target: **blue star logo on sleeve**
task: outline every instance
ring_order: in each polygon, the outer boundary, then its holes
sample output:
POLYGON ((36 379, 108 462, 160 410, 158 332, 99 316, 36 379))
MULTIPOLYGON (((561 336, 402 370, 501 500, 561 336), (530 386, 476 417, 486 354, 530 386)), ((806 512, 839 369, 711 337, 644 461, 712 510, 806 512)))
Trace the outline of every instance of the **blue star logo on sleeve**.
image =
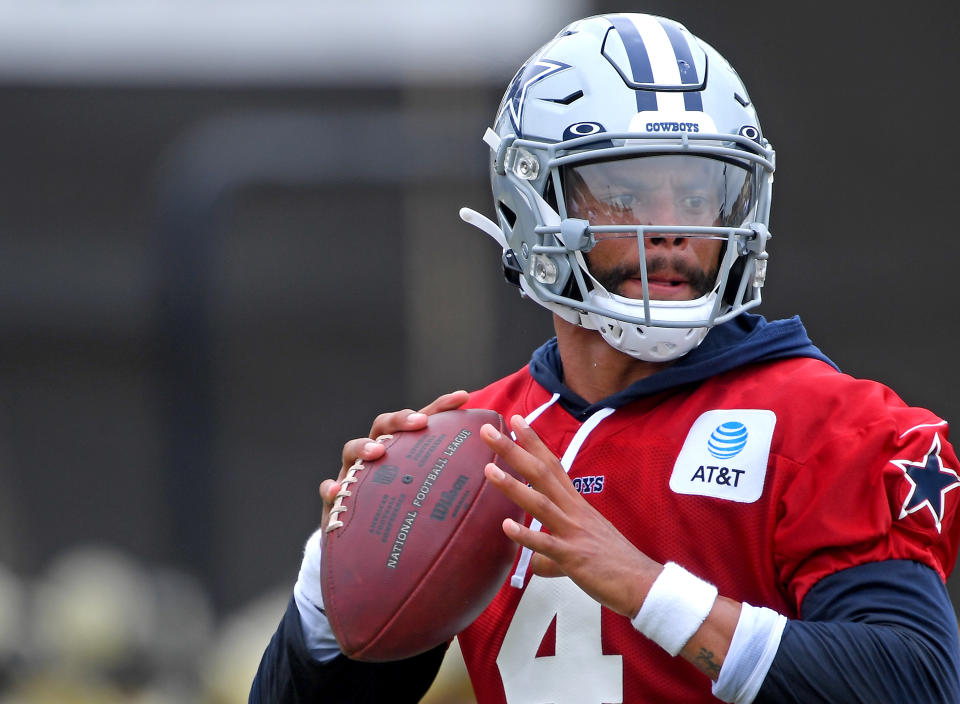
POLYGON ((941 446, 939 434, 935 434, 930 448, 922 459, 918 462, 903 459, 889 460, 903 471, 910 486, 909 492, 902 506, 898 520, 925 508, 929 510, 933 518, 937 531, 940 532, 944 515, 946 494, 950 491, 960 487, 960 478, 956 470, 945 466, 940 456, 941 446))

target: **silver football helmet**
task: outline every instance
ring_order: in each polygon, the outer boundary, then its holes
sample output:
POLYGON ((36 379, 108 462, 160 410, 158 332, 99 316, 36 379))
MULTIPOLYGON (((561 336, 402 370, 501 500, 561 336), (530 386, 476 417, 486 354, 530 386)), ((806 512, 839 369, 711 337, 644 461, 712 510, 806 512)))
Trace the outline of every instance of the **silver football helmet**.
POLYGON ((614 348, 646 361, 668 361, 686 354, 701 342, 709 329, 759 304, 766 271, 768 227, 775 153, 764 137, 743 82, 722 56, 675 21, 643 14, 613 14, 587 18, 569 25, 524 64, 508 86, 492 128, 483 136, 491 150, 491 181, 498 224, 467 208, 460 211, 463 219, 490 234, 503 247, 505 274, 528 296, 573 324, 598 331, 614 348), (683 276, 684 294, 669 295, 671 282, 653 275, 664 267, 663 242, 711 245, 711 269, 683 276), (613 238, 628 255, 614 275, 591 266, 593 248, 613 238))

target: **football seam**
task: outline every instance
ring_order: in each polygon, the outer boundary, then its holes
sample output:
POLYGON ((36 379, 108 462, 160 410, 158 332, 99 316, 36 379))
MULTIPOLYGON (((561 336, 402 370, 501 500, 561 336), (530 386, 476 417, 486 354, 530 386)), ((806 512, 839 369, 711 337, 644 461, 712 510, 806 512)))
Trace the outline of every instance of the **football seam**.
MULTIPOLYGON (((348 530, 353 521, 349 518, 333 531, 329 530, 329 523, 324 535, 325 543, 322 552, 329 556, 324 564, 331 564, 336 561, 334 555, 339 551, 337 547, 337 536, 343 536, 348 530)), ((334 633, 340 633, 345 640, 349 638, 337 613, 337 609, 327 608, 325 613, 334 633)), ((329 593, 329 602, 337 603, 340 591, 335 585, 335 581, 332 577, 325 580, 321 579, 321 590, 329 593)), ((349 657, 362 652, 354 646, 349 653, 344 649, 345 644, 341 644, 338 638, 338 647, 349 657)), ((385 439, 384 445, 388 449, 396 440, 396 435, 378 437, 378 440, 385 439)), ((353 500, 348 508, 354 508, 352 515, 356 512, 357 493, 355 489, 351 496, 353 500)), ((367 465, 362 467, 364 470, 368 469, 367 465)))

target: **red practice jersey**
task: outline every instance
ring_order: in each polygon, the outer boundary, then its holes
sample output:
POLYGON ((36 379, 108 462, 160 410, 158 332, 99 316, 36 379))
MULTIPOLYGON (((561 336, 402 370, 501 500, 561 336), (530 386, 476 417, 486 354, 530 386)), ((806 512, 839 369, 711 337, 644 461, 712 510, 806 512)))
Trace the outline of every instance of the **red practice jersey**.
MULTIPOLYGON (((470 405, 523 416, 563 463, 578 491, 640 549, 658 562, 673 561, 717 586, 721 595, 798 618, 805 593, 822 577, 851 566, 890 559, 914 560, 933 568, 945 579, 953 564, 960 526, 953 516, 960 496, 957 458, 947 439, 947 423, 924 409, 909 407, 884 385, 846 376, 818 359, 798 358, 747 365, 691 385, 635 400, 614 410, 606 409, 580 422, 524 369, 471 395, 470 405)), ((602 607, 567 579, 531 577, 519 550, 511 587, 508 580, 486 612, 458 637, 477 697, 482 704, 685 702, 713 702, 708 679, 682 658, 673 658, 633 629, 629 620, 602 607)))

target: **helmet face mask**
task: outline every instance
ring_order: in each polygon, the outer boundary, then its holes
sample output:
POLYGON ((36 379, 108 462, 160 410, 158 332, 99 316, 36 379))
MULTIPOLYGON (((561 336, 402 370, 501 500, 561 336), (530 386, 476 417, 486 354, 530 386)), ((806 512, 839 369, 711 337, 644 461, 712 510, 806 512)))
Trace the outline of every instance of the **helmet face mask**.
POLYGON ((767 231, 774 160, 741 81, 721 56, 674 21, 643 15, 609 15, 585 19, 571 25, 535 54, 518 72, 503 99, 494 127, 485 138, 492 150, 491 183, 504 249, 513 251, 522 292, 569 322, 598 331, 615 349, 648 362, 676 359, 697 346, 711 327, 759 304, 765 272, 767 231), (665 241, 711 254, 696 276, 685 268, 683 296, 650 279, 664 264, 665 241), (613 267, 634 272, 627 292, 604 272, 591 270, 591 259, 614 246, 609 240, 618 241, 624 260, 613 267))

